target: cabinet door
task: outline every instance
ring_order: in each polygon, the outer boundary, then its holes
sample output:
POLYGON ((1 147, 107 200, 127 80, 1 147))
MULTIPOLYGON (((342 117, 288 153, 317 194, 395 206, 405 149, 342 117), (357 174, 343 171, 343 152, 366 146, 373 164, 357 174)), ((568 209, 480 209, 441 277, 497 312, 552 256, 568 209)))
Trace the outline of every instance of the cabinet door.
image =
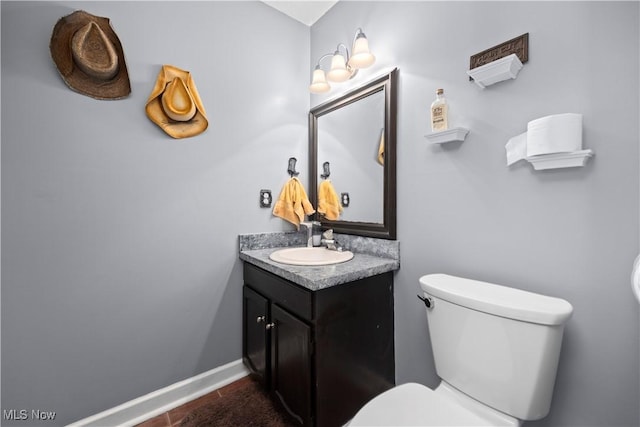
POLYGON ((303 425, 312 426, 311 413, 311 356, 312 346, 310 337, 311 331, 310 326, 273 303, 271 307, 271 354, 271 370, 272 392, 282 403, 289 412, 303 425))
POLYGON ((268 337, 265 327, 269 319, 269 303, 267 299, 247 286, 243 286, 243 360, 245 364, 258 378, 262 383, 268 386, 269 382, 268 369, 268 337))

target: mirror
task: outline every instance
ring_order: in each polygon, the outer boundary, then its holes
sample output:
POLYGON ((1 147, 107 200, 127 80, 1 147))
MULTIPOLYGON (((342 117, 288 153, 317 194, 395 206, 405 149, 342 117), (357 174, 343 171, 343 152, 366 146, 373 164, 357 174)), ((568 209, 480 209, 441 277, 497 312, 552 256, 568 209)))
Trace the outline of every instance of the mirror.
POLYGON ((318 207, 319 191, 318 186, 325 180, 331 182, 342 210, 336 219, 328 219, 331 215, 316 214, 316 220, 321 221, 324 228, 332 228, 334 232, 390 239, 396 239, 396 142, 397 68, 389 73, 343 95, 313 108, 309 114, 309 137, 310 179, 309 196, 314 206, 318 207))

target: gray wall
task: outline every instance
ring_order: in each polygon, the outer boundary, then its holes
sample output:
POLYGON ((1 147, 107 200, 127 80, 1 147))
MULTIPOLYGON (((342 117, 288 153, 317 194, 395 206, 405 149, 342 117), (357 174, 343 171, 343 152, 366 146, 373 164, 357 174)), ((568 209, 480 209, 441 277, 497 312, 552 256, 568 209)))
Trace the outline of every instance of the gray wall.
POLYGON ((241 357, 241 265, 237 257, 237 233, 291 229, 267 209, 259 209, 259 189, 270 188, 277 194, 287 178, 287 158, 297 156, 302 178, 306 175, 307 140, 309 28, 258 2, 87 2, 10 3, 2 1, 2 409, 38 409, 58 412, 55 424, 62 425, 96 413, 241 357), (98 101, 69 90, 56 71, 47 47, 55 21, 77 8, 109 18, 124 47, 132 88, 130 98, 117 101, 98 101), (145 116, 144 106, 162 64, 171 64, 191 71, 209 117, 209 129, 197 137, 174 141, 145 116))
POLYGON ((235 249, 237 233, 291 229, 258 205, 259 188, 271 188, 276 196, 286 179, 287 157, 298 156, 302 179, 306 179, 307 110, 323 99, 305 92, 316 57, 351 39, 357 26, 364 28, 379 62, 357 78, 360 83, 392 67, 400 67, 398 154, 398 232, 402 247, 402 267, 396 278, 397 380, 436 385, 423 309, 416 299, 418 277, 428 272, 443 272, 492 281, 566 298, 576 309, 567 327, 552 413, 544 420, 530 425, 567 426, 638 425, 638 378, 639 356, 638 305, 632 300, 629 284, 630 266, 639 249, 638 98, 638 3, 533 3, 341 2, 310 29, 261 4, 252 2, 140 3, 95 2, 2 3, 2 408, 57 410, 57 424, 66 424, 241 357, 241 272, 235 249), (55 20, 79 8, 110 18, 125 48, 134 93, 124 101, 96 101, 68 90, 49 59, 48 42, 55 20), (505 167, 504 146, 508 138, 524 131, 528 120, 560 112, 582 112, 585 118, 585 145, 597 153, 585 168, 534 173, 528 164, 505 167), (210 128, 201 136, 181 141, 171 139, 145 117, 143 105, 164 62, 192 71, 210 120, 210 128), (480 90, 465 78, 469 55, 528 31, 532 56, 516 80, 480 90), (451 120, 472 130, 465 143, 439 147, 428 145, 428 109, 437 87, 444 87, 452 108, 451 120))
MULTIPOLYGON (((396 277, 396 368, 398 383, 417 381, 434 387, 437 383, 427 332, 424 306, 416 299, 420 275, 441 272, 494 282, 564 298, 572 303, 576 312, 567 325, 551 415, 531 426, 637 426, 639 422, 639 310, 630 290, 630 269, 638 252, 639 142, 639 4, 635 2, 340 2, 312 27, 310 68, 321 54, 332 50, 338 42, 350 42, 357 27, 362 27, 378 60, 374 66, 334 93, 368 80, 397 65, 400 74, 398 144, 398 237, 401 243, 401 268, 396 277), (545 115, 566 112, 584 113, 584 147, 594 149, 595 157, 583 168, 535 172, 528 163, 507 167, 504 146, 509 138, 525 131, 527 122, 545 115), (530 58, 516 79, 481 90, 466 78, 470 55, 527 32, 530 36, 530 58), (471 131, 465 142, 432 147, 423 136, 429 132, 429 108, 438 87, 443 87, 450 103, 452 125, 467 126, 471 131)), ((327 96, 312 96, 312 106, 325 100, 327 96)))

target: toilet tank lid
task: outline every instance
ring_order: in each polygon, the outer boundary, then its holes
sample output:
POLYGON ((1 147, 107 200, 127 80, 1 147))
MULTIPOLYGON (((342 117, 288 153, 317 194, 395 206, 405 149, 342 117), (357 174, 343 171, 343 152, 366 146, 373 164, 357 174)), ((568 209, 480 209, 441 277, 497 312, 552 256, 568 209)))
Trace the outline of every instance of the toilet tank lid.
POLYGON ((442 274, 430 274, 422 276, 419 280, 422 289, 425 293, 452 303, 494 315, 522 321, 547 325, 562 325, 568 320, 574 308, 566 300, 490 283, 442 274))

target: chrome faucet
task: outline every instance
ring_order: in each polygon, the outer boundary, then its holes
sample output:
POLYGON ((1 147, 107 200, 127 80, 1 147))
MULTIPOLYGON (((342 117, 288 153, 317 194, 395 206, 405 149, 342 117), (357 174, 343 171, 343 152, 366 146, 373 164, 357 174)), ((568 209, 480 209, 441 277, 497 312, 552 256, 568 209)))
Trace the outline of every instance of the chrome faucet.
POLYGON ((313 234, 313 221, 304 221, 299 223, 301 224, 299 225, 305 226, 307 230, 307 247, 312 247, 313 245, 312 232, 313 234))
POLYGON ((337 246, 337 242, 334 240, 322 239, 321 242, 325 245, 328 250, 341 251, 342 249, 341 247, 337 246))
MULTIPOLYGON (((314 228, 317 227, 318 231, 321 224, 319 221, 307 221, 305 222, 301 222, 300 224, 306 227, 307 231, 307 247, 313 247, 314 245, 314 241, 313 236, 314 228)), ((318 245, 317 242, 316 245, 318 245)))
POLYGON ((341 252, 343 249, 333 237, 333 231, 332 229, 328 229, 322 234, 321 245, 325 245, 328 250, 332 250, 341 252))

